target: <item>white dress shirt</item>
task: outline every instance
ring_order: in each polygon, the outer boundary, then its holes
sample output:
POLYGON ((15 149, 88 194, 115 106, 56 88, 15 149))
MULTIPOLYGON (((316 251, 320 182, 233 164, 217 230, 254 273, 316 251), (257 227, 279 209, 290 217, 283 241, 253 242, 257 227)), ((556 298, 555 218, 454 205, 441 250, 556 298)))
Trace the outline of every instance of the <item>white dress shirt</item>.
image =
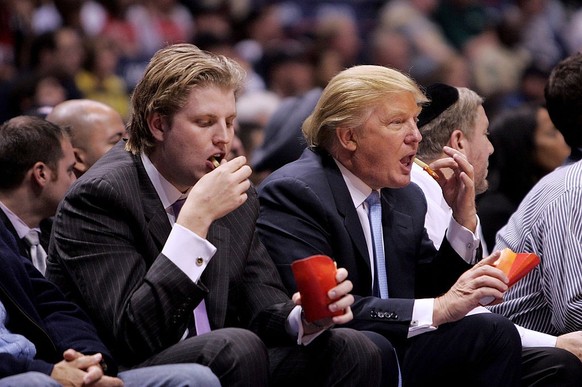
MULTIPOLYGON (((433 240, 435 247, 439 248, 445 234, 449 222, 452 217, 452 210, 446 202, 443 196, 442 191, 438 183, 418 165, 414 164, 411 173, 411 180, 418 185, 424 192, 428 205, 425 223, 429 237, 433 240)), ((522 340, 522 346, 526 347, 545 346, 554 347, 556 343, 557 337, 515 325, 518 330, 522 340)), ((468 313, 468 315, 479 313, 486 313, 491 311, 483 307, 479 307, 468 313)), ((488 255, 483 238, 481 239, 484 257, 488 255)), ((480 235, 481 229, 480 224, 478 221, 477 229, 480 235)))

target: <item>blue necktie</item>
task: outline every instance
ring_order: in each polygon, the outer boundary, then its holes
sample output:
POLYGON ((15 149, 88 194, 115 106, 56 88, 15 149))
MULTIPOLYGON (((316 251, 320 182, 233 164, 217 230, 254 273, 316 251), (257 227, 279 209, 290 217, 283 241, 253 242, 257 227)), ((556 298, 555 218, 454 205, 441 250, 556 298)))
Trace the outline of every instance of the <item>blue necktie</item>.
POLYGON ((383 245, 382 242, 382 212, 379 194, 377 191, 373 191, 365 200, 367 205, 374 251, 375 270, 375 281, 378 285, 379 296, 384 299, 388 298, 388 290, 386 268, 383 245))

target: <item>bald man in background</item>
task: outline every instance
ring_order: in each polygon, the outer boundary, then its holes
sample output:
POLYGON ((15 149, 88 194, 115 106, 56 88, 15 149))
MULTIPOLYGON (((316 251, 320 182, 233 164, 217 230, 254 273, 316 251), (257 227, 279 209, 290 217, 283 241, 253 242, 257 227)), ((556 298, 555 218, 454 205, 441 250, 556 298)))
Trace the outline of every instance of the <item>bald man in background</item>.
POLYGON ((120 114, 110 106, 97 101, 86 99, 71 99, 63 102, 55 106, 45 119, 66 128, 70 135, 76 160, 74 168, 75 175, 79 177, 85 172, 102 156, 126 134, 124 122, 120 114))

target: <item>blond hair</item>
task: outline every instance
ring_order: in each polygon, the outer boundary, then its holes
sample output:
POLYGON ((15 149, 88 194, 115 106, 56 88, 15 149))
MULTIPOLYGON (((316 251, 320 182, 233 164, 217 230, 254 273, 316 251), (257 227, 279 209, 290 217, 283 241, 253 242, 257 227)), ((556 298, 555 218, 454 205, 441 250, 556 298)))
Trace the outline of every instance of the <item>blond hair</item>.
POLYGON ((184 106, 192 89, 196 87, 216 86, 233 91, 237 94, 243 87, 245 76, 245 72, 237 62, 224 56, 204 51, 191 44, 182 43, 171 45, 161 49, 155 53, 148 65, 143 76, 136 86, 131 98, 132 112, 129 119, 128 130, 129 139, 125 148, 135 154, 145 152, 154 147, 155 142, 147 122, 149 116, 156 112, 166 117, 171 121, 174 114, 184 106))
POLYGON ((349 126, 357 129, 363 124, 375 106, 385 100, 386 96, 393 93, 408 92, 412 94, 419 105, 427 102, 427 99, 414 80, 399 71, 387 67, 372 65, 359 65, 344 70, 332 78, 324 90, 314 110, 303 123, 302 130, 309 147, 319 147, 331 152, 336 145, 335 129, 342 126, 349 126))

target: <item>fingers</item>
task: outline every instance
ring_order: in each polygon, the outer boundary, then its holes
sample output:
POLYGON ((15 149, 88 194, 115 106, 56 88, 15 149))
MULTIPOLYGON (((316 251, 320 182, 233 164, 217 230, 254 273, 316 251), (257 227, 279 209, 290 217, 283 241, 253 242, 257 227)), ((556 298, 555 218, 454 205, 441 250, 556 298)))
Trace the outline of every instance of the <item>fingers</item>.
MULTIPOLYGON (((336 280, 338 284, 344 281, 348 277, 348 273, 346 269, 344 268, 338 268, 336 274, 336 280)), ((336 264, 337 266, 337 264, 334 260, 334 264, 336 264)))
POLYGON ((71 364, 75 367, 79 369, 86 370, 90 367, 93 366, 98 366, 100 362, 102 359, 102 355, 99 353, 96 354, 88 356, 87 355, 81 356, 72 361, 71 364))
POLYGON ((345 309, 345 313, 339 316, 335 316, 331 318, 334 324, 344 324, 352 320, 353 318, 353 313, 350 307, 349 306, 345 309))
POLYGON ((92 365, 87 368, 86 373, 83 377, 83 383, 86 384, 90 384, 95 382, 99 380, 104 376, 102 368, 98 365, 92 365))
POLYGON ((63 354, 63 358, 67 361, 72 361, 82 356, 84 356, 82 353, 78 352, 73 349, 67 349, 63 354))
POLYGON ((301 296, 299 292, 297 292, 293 294, 292 299, 295 305, 301 305, 301 296))

